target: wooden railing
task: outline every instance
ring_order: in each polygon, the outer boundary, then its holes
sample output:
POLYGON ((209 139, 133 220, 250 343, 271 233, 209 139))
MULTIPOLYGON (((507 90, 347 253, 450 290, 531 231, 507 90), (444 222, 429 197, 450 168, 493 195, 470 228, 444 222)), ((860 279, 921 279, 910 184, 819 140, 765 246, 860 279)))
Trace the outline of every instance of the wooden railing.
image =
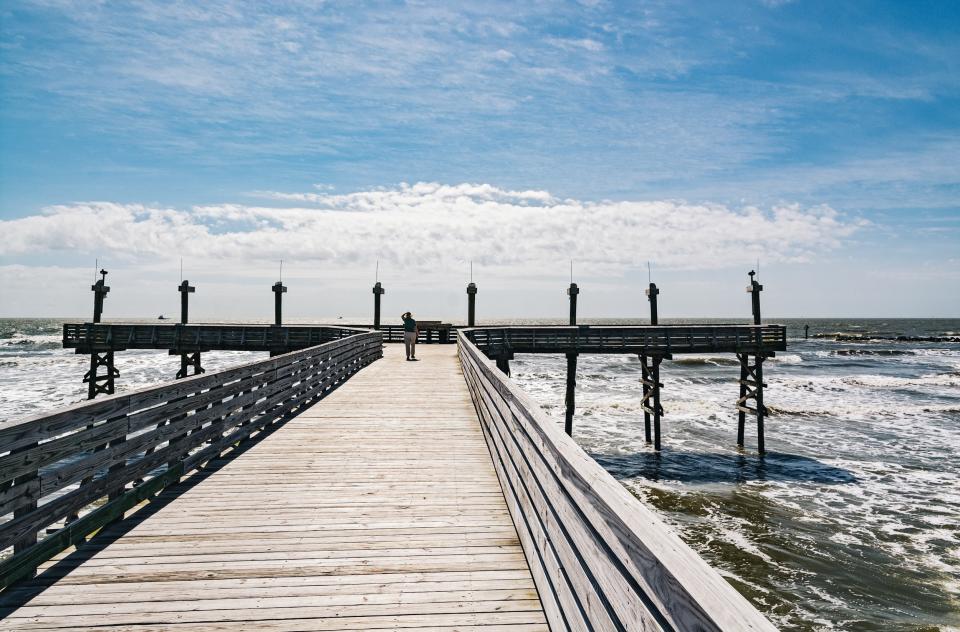
POLYGON ((458 336, 458 350, 464 372, 514 522, 552 630, 599 630, 768 631, 776 629, 713 569, 664 525, 657 517, 584 452, 552 421, 461 332, 458 336))
MULTIPOLYGON (((282 325, 202 324, 88 323, 64 323, 63 328, 63 346, 85 353, 97 351, 117 351, 129 349, 165 349, 184 352, 219 350, 268 351, 274 352, 299 349, 373 330, 371 325, 282 325)), ((438 343, 455 342, 455 330, 448 324, 427 325, 420 328, 418 343, 438 343)), ((383 342, 403 342, 403 325, 382 325, 383 342)))
POLYGON ((213 324, 149 324, 127 323, 64 323, 63 328, 63 347, 76 348, 82 352, 133 349, 166 349, 186 351, 233 350, 254 351, 268 351, 300 349, 366 332, 370 329, 330 326, 288 326, 213 324))
POLYGON ((781 325, 716 325, 591 326, 485 327, 462 330, 490 358, 504 352, 523 353, 641 353, 654 354, 728 352, 774 352, 786 349, 786 328, 781 325))
MULTIPOLYGON (((418 323, 418 344, 430 344, 437 343, 444 344, 456 342, 456 328, 448 324, 424 324, 418 323)), ((403 338, 404 334, 403 325, 381 325, 380 331, 384 334, 384 342, 403 342, 403 338)))
POLYGON ((31 574, 39 564, 83 538, 210 459, 217 457, 257 431, 293 416, 382 355, 381 334, 368 332, 241 366, 71 406, 52 413, 0 424, 0 551, 13 547, 13 554, 0 564, 0 588, 31 574), (40 531, 51 533, 38 541, 40 531))

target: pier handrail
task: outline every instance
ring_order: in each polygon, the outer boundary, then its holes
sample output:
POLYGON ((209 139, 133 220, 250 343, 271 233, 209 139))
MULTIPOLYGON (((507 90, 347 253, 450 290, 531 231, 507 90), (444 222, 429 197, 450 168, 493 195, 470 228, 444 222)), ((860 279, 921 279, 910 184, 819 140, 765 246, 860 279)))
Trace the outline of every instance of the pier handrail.
POLYGON ((480 351, 467 332, 458 333, 458 354, 506 499, 552 630, 657 630, 698 631, 740 630, 774 631, 774 626, 645 506, 590 457, 480 351))
POLYGON ((382 355, 382 338, 379 332, 349 332, 347 337, 261 361, 82 403, 21 420, 0 423, 0 550, 14 547, 14 554, 0 563, 0 589, 32 573, 39 564, 72 545, 209 460, 217 457, 257 431, 294 415, 382 355), (39 542, 36 535, 63 520, 67 522, 39 542))
POLYGON ((504 351, 524 353, 576 352, 583 353, 707 353, 712 352, 769 353, 786 349, 786 328, 781 325, 760 325, 714 324, 708 325, 657 325, 615 326, 601 325, 561 326, 494 326, 462 329, 474 344, 490 357, 504 351))
MULTIPOLYGON (((206 323, 179 324, 166 322, 141 323, 110 322, 106 323, 64 323, 62 333, 63 348, 73 348, 84 353, 98 351, 136 349, 166 349, 184 352, 219 350, 252 350, 285 351, 303 348, 372 330, 371 325, 317 325, 305 324, 285 325, 206 323)), ((454 326, 442 323, 438 325, 425 325, 420 329, 418 341, 422 343, 454 342, 454 326)), ((403 325, 381 325, 380 330, 384 342, 403 342, 403 325)))
POLYGON ((336 326, 290 325, 279 326, 258 324, 230 324, 116 323, 64 323, 63 328, 63 346, 88 352, 94 350, 149 348, 161 348, 183 350, 263 350, 304 348, 362 333, 368 332, 369 328, 336 326))

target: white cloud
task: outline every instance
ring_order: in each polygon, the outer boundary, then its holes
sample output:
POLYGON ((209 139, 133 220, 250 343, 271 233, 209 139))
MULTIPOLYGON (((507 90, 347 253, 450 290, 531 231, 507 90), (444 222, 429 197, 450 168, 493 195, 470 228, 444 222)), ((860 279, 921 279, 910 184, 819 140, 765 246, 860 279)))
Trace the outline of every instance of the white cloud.
POLYGON ((298 203, 294 208, 265 205, 218 204, 181 209, 98 202, 47 207, 42 215, 0 222, 3 239, 0 256, 12 258, 45 254, 100 255, 144 266, 179 255, 214 266, 229 265, 233 273, 281 259, 348 271, 379 258, 395 270, 414 272, 460 269, 469 258, 500 275, 544 275, 571 258, 584 275, 621 275, 651 259, 664 269, 715 269, 738 265, 759 256, 766 262, 804 262, 839 246, 861 226, 825 206, 782 205, 766 210, 670 200, 652 201, 587 201, 557 198, 543 190, 505 190, 489 184, 448 184, 422 183, 346 194, 259 192, 263 198, 298 203))
POLYGON ((587 38, 547 38, 547 42, 554 46, 568 50, 584 50, 592 52, 598 52, 604 49, 603 44, 593 39, 587 38))

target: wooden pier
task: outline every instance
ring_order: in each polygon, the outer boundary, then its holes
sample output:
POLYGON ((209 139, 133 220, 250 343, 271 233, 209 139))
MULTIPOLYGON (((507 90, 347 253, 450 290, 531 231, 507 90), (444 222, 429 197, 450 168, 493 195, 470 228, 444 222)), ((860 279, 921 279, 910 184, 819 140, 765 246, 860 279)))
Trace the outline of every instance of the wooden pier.
MULTIPOLYGON (((44 590, 17 610, 9 611, 0 629, 84 629, 101 625, 154 629, 259 629, 308 630, 411 628, 425 629, 546 630, 546 620, 457 361, 455 346, 423 347, 420 363, 404 363, 401 348, 388 347, 384 359, 357 374, 349 383, 233 458, 211 460, 204 471, 160 493, 154 502, 162 507, 108 527, 72 554, 59 556, 41 567, 44 590)), ((7 592, 5 602, 36 592, 38 584, 27 582, 7 592)))
POLYGON ((736 591, 545 416, 472 340, 480 337, 479 329, 458 332, 456 345, 423 345, 418 363, 402 362, 398 347, 382 349, 382 332, 343 330, 325 334, 334 340, 242 366, 98 399, 41 416, 0 424, 0 549, 14 552, 0 563, 0 629, 227 630, 241 628, 300 630, 397 629, 444 630, 769 630, 775 629, 736 591))
POLYGON ((281 281, 274 284, 275 321, 272 325, 196 324, 188 321, 189 281, 182 281, 180 324, 102 323, 107 271, 94 283, 94 322, 64 324, 63 346, 90 356, 87 402, 0 426, 0 629, 73 630, 340 630, 383 629, 489 631, 767 631, 775 628, 649 510, 577 446, 573 438, 577 360, 582 353, 629 354, 639 357, 645 439, 661 449, 661 362, 683 353, 729 353, 739 358, 737 441, 743 447, 746 414, 756 416, 759 453, 763 455, 763 361, 786 348, 785 327, 760 324, 759 284, 750 273, 754 325, 671 326, 658 324, 656 285, 650 283, 651 326, 605 327, 576 325, 577 284, 571 282, 569 327, 475 327, 476 284, 468 285, 468 328, 421 321, 419 350, 419 362, 404 362, 399 348, 383 344, 401 340, 400 327, 380 324, 381 282, 374 285, 374 326, 283 325, 281 281), (549 419, 508 377, 516 353, 553 353, 567 357, 566 415, 563 427, 549 419), (176 381, 116 395, 115 354, 130 349, 157 349, 182 358, 176 381), (269 352, 270 358, 206 374, 200 356, 215 349, 269 352))

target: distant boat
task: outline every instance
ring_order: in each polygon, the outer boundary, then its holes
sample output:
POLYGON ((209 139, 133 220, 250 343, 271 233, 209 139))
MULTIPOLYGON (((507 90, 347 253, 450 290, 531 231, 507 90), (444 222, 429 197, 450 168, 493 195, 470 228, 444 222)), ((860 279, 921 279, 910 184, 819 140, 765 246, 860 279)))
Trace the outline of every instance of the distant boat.
POLYGON ((158 316, 158 320, 167 320, 168 318, 162 314, 158 316))

